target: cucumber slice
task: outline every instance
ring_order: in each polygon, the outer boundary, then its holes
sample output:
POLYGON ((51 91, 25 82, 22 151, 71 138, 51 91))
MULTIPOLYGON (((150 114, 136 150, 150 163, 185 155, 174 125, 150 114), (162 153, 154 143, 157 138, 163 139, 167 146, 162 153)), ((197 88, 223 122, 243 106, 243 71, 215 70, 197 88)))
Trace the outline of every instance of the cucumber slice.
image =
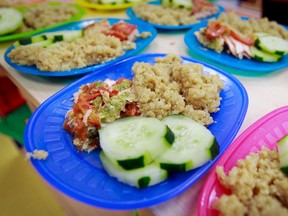
MULTIPOLYGON (((52 43, 60 41, 72 41, 78 38, 84 37, 83 36, 83 31, 81 30, 66 30, 64 31, 60 31, 47 33, 31 37, 21 39, 13 44, 16 47, 23 45, 28 45, 41 42, 42 41, 47 40, 51 40, 52 42, 52 43)), ((44 42, 43 42, 44 44, 46 43, 44 42)))
POLYGON ((14 32, 16 30, 22 25, 23 21, 23 15, 18 10, 11 8, 0 8, 0 35, 3 35, 14 32))
POLYGON ((72 41, 78 38, 84 37, 83 36, 83 31, 81 30, 65 30, 63 31, 51 32, 40 35, 46 37, 48 39, 53 39, 54 42, 63 41, 72 41))
POLYGON ((37 43, 48 39, 47 38, 45 35, 40 35, 42 36, 29 37, 21 39, 15 42, 13 45, 16 47, 24 45, 28 45, 33 43, 37 43))
POLYGON ((132 186, 135 186, 139 188, 143 188, 160 183, 161 182, 168 178, 168 173, 164 170, 160 168, 159 164, 155 163, 152 163, 142 168, 140 168, 132 170, 126 170, 121 167, 118 165, 105 155, 103 151, 101 151, 100 156, 100 158, 102 162, 104 168, 110 176, 116 177, 120 182, 123 182, 132 186))
POLYGON ((112 159, 117 161, 119 165, 128 170, 143 167, 147 165, 163 152, 169 149, 174 141, 174 135, 168 126, 163 122, 155 118, 137 117, 126 117, 115 121, 102 128, 99 130, 100 144, 104 152, 112 159))
POLYGON ((267 52, 279 55, 283 55, 288 53, 288 41, 278 37, 274 36, 267 36, 263 35, 265 36, 260 36, 257 38, 255 43, 256 43, 258 47, 267 52))
POLYGON ((131 3, 145 2, 142 0, 126 0, 126 2, 131 3))
POLYGON ((170 7, 172 4, 172 0, 161 0, 161 5, 165 7, 170 7))
POLYGON ((270 34, 263 32, 257 32, 253 34, 258 38, 258 37, 271 36, 270 34))
POLYGON ((281 60, 282 56, 280 55, 275 54, 266 52, 258 49, 254 46, 250 46, 250 51, 253 58, 259 61, 268 62, 276 62, 281 60))
POLYGON ((172 115, 163 119, 163 122, 167 124, 171 129, 175 136, 175 140, 173 144, 169 150, 165 152, 156 159, 160 164, 161 168, 165 169, 170 172, 187 171, 198 167, 202 165, 206 162, 216 157, 219 153, 219 149, 218 144, 215 138, 209 130, 204 126, 200 124, 188 117, 181 115, 172 115))
POLYGON ((193 4, 192 1, 193 0, 172 0, 172 6, 178 8, 180 8, 191 9, 193 4))
POLYGON ((278 141, 277 142, 279 157, 280 164, 280 168, 283 172, 284 174, 288 176, 288 134, 278 141))
POLYGON ((113 4, 111 5, 116 4, 120 4, 125 2, 125 0, 101 0, 100 2, 103 4, 113 4))
POLYGON ((33 43, 26 46, 36 46, 47 47, 51 45, 52 43, 53 45, 53 40, 46 40, 42 41, 39 41, 41 42, 33 43))

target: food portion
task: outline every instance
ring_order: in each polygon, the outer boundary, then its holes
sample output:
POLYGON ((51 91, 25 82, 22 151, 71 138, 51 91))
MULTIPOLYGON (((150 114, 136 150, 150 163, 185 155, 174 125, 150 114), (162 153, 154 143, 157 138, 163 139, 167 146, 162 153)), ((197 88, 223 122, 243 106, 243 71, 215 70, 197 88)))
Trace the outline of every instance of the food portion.
POLYGON ((211 3, 207 1, 203 0, 197 0, 193 1, 187 0, 162 0, 161 5, 156 5, 145 3, 136 5, 132 7, 132 9, 136 16, 144 20, 155 24, 177 26, 191 24, 195 23, 199 21, 199 19, 205 18, 218 12, 218 7, 211 3))
POLYGON ((9 8, 1 8, 0 11, 1 18, 0 21, 0 28, 3 31, 0 31, 0 35, 3 35, 15 33, 20 33, 48 27, 68 20, 72 18, 77 12, 75 8, 68 5, 64 3, 55 4, 44 3, 40 3, 35 6, 31 6, 26 10, 22 12, 16 8, 17 9, 9 8), (13 14, 11 14, 12 12, 13 9, 13 14), (8 13, 6 12, 11 11, 8 13))
POLYGON ((99 130, 100 144, 102 149, 106 154, 123 168, 129 170, 143 167, 149 164, 156 159, 159 155, 168 150, 171 145, 174 141, 174 135, 170 128, 163 122, 155 118, 135 117, 126 117, 115 121, 105 126, 99 130))
POLYGON ((284 27, 273 21, 270 21, 266 18, 257 19, 251 18, 247 20, 242 19, 233 12, 222 13, 218 19, 209 20, 207 27, 201 29, 197 32, 195 32, 195 36, 201 44, 219 53, 225 50, 230 54, 240 59, 244 58, 253 59, 265 62, 276 62, 282 59, 282 57, 288 53, 288 31, 284 27))
POLYGON ((100 155, 101 160, 105 169, 111 176, 115 177, 120 181, 139 188, 144 188, 161 182, 168 178, 168 176, 177 172, 181 172, 191 170, 197 168, 218 155, 218 143, 214 142, 215 138, 207 128, 188 117, 179 115, 175 116, 168 116, 166 120, 162 121, 155 118, 141 117, 131 117, 117 120, 100 130, 100 144, 102 148, 100 155), (211 139, 214 144, 213 153, 211 155, 211 139), (196 134, 192 131, 196 129, 196 134))
MULTIPOLYGON (((222 166, 217 167, 217 177, 223 187, 227 189, 227 193, 218 198, 213 205, 213 208, 217 209, 220 213, 220 215, 244 215, 288 215, 288 179, 281 170, 281 159, 284 155, 278 146, 278 149, 270 150, 266 148, 262 148, 262 150, 256 153, 251 153, 244 159, 238 161, 236 166, 234 167, 226 174, 222 166)), ((283 148, 287 149, 287 144, 283 144, 283 148)))
POLYGON ((214 158, 218 155, 219 151, 219 147, 217 142, 215 138, 209 130, 204 126, 195 121, 190 118, 183 115, 172 115, 167 117, 162 120, 173 131, 175 138, 174 142, 170 149, 164 152, 159 156, 157 160, 160 164, 161 168, 166 170, 169 172, 184 171, 188 171, 199 167, 208 161, 214 158))
POLYGON ((182 114, 189 117, 202 124, 207 125, 211 124, 213 120, 210 114, 218 111, 221 99, 220 92, 223 87, 223 82, 218 75, 212 75, 203 73, 203 66, 200 64, 188 63, 183 65, 183 61, 179 56, 173 55, 168 55, 164 58, 156 58, 154 66, 148 63, 137 62, 133 66, 132 71, 134 75, 132 89, 132 91, 135 96, 139 110, 142 116, 153 117, 160 119, 172 114, 182 114))
POLYGON ((146 0, 88 0, 86 1, 93 4, 108 5, 114 5, 121 4, 130 3, 143 2, 146 0))
POLYGON ((23 21, 23 17, 21 13, 17 10, 12 8, 0 8, 0 36, 3 35, 8 34, 15 31, 22 25, 23 21))
POLYGON ((14 44, 15 48, 8 55, 13 63, 28 66, 34 65, 41 71, 68 71, 74 69, 83 68, 90 65, 99 64, 112 60, 124 54, 126 50, 136 49, 135 39, 140 38, 140 39, 151 36, 149 34, 143 35, 139 33, 136 25, 121 21, 112 25, 105 19, 98 22, 95 22, 87 26, 80 30, 63 31, 50 33, 45 33, 35 37, 22 39, 15 43, 14 44))
POLYGON ((63 128, 73 136, 73 143, 79 151, 91 151, 96 148, 101 148, 100 157, 104 167, 109 174, 115 177, 120 181, 141 188, 156 184, 166 179, 170 173, 195 169, 218 155, 219 147, 215 138, 205 126, 211 124, 213 120, 210 114, 219 110, 220 100, 220 92, 223 87, 223 83, 218 75, 204 74, 202 65, 190 63, 185 64, 180 57, 171 54, 161 58, 155 58, 155 64, 153 65, 143 62, 136 62, 132 68, 134 75, 133 81, 123 78, 114 81, 109 79, 83 84, 73 98, 74 102, 73 108, 67 112, 63 128), (176 107, 178 103, 182 103, 182 109, 176 107), (203 115, 207 116, 204 122, 203 115))
POLYGON ((283 173, 287 176, 288 176, 288 134, 282 138, 278 141, 277 142, 278 150, 279 154, 280 168, 283 173))
POLYGON ((207 126, 214 121, 210 114, 218 111, 221 99, 220 92, 223 87, 223 82, 218 75, 204 74, 202 65, 191 63, 184 64, 179 56, 171 54, 161 58, 155 58, 155 65, 143 62, 135 62, 132 69, 135 78, 131 81, 122 77, 116 81, 112 80, 98 81, 82 85, 77 93, 74 94, 74 108, 67 113, 64 128, 75 136, 73 143, 80 150, 85 150, 90 151, 99 145, 99 138, 98 131, 103 124, 110 123, 121 117, 134 116, 152 117, 160 120, 172 114, 181 114, 187 116, 203 125, 207 126))
POLYGON ((66 130, 74 136, 73 143, 80 151, 84 150, 88 152, 99 146, 99 135, 98 131, 102 125, 113 121, 122 116, 135 116, 139 115, 138 109, 134 101, 133 95, 131 93, 131 88, 132 82, 127 79, 120 79, 115 82, 111 80, 99 81, 82 85, 77 93, 74 94, 74 104, 73 109, 67 112, 64 124, 64 129, 66 130))

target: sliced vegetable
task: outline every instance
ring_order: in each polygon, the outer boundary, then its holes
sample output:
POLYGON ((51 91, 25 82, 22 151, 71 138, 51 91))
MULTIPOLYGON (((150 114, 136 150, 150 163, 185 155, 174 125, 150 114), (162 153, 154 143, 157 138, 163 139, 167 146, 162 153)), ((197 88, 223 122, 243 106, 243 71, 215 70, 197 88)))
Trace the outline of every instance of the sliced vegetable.
POLYGON ((245 36, 241 34, 241 33, 234 29, 230 29, 230 35, 235 39, 249 46, 255 45, 254 44, 254 40, 252 36, 245 36))
POLYGON ((143 167, 151 162, 162 153, 170 148, 172 143, 174 142, 174 134, 165 123, 155 118, 137 117, 126 117, 115 121, 102 128, 99 130, 100 144, 104 152, 112 159, 117 161, 120 166, 127 170, 143 167))
POLYGON ((163 122, 167 124, 171 129, 175 136, 175 140, 173 144, 169 150, 165 152, 156 159, 160 164, 161 168, 165 169, 170 172, 183 171, 187 171, 198 167, 202 165, 206 162, 214 158, 218 155, 219 151, 218 143, 215 138, 209 130, 204 126, 200 124, 188 117, 181 115, 172 115, 163 119, 163 122))
POLYGON ((0 8, 0 35, 3 35, 14 32, 16 30, 22 25, 23 21, 23 15, 18 10, 11 8, 0 8))
POLYGON ((166 171, 160 168, 159 164, 155 163, 152 163, 142 168, 135 169, 131 170, 125 170, 114 161, 107 157, 105 153, 101 150, 100 156, 104 169, 107 171, 110 176, 116 177, 119 181, 123 182, 132 186, 135 186, 139 188, 144 188, 148 186, 154 185, 163 181, 168 178, 168 175, 166 171))
POLYGON ((214 39, 222 35, 226 32, 227 28, 226 26, 220 25, 222 24, 218 21, 215 20, 210 22, 209 23, 206 29, 206 37, 209 39, 214 39))
POLYGON ((125 0, 101 0, 100 2, 103 4, 120 4, 125 2, 125 0))
POLYGON ((23 45, 28 45, 37 43, 42 42, 45 44, 44 40, 48 40, 52 41, 52 43, 60 41, 71 41, 76 39, 77 38, 83 37, 83 31, 81 30, 67 30, 63 31, 51 32, 35 36, 21 39, 20 40, 15 42, 14 45, 16 47, 23 45))
POLYGON ((258 49, 254 46, 250 46, 250 51, 253 58, 259 61, 268 62, 275 62, 279 61, 282 57, 282 56, 275 54, 266 52, 258 49))
POLYGON ((271 36, 267 36, 263 35, 265 36, 258 36, 255 43, 257 47, 258 47, 267 52, 279 55, 283 55, 287 53, 288 53, 288 41, 278 37, 270 35, 271 36))
POLYGON ((127 2, 131 2, 135 3, 139 2, 143 2, 143 0, 126 0, 127 2))
POLYGON ((283 137, 283 138, 278 141, 277 140, 278 149, 280 164, 280 168, 284 173, 284 174, 288 176, 288 133, 287 135, 283 137))
POLYGON ((161 5, 166 7, 170 7, 172 4, 172 0, 161 0, 161 5))
POLYGON ((105 33, 108 35, 110 35, 118 38, 122 41, 127 40, 134 31, 137 30, 137 26, 133 24, 128 23, 123 21, 120 21, 120 22, 113 24, 111 29, 105 33))
POLYGON ((45 35, 40 35, 42 36, 29 37, 21 39, 15 42, 13 45, 16 47, 24 45, 28 45, 33 43, 37 43, 48 39, 47 38, 45 35))
POLYGON ((191 9, 193 4, 192 1, 193 0, 172 0, 172 6, 178 8, 182 8, 191 9))

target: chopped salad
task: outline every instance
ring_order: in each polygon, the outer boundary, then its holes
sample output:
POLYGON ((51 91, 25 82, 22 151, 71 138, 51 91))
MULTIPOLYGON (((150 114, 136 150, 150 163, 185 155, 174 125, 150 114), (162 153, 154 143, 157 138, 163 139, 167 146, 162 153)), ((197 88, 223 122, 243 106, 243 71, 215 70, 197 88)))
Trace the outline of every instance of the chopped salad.
POLYGON ((103 82, 99 81, 82 85, 77 93, 74 94, 74 108, 67 112, 64 124, 64 129, 75 136, 73 143, 80 151, 85 150, 90 151, 99 146, 99 136, 98 131, 103 125, 121 117, 128 116, 136 116, 140 115, 132 94, 131 93, 131 88, 132 82, 127 79, 121 78, 115 81, 108 79, 103 82))
POLYGON ((266 62, 276 62, 282 59, 282 57, 288 53, 288 31, 276 22, 272 22, 265 18, 258 20, 252 18, 247 20, 244 20, 232 12, 230 13, 222 13, 218 20, 214 19, 210 20, 205 28, 202 28, 198 31, 194 33, 199 42, 205 46, 220 53, 224 50, 236 57, 240 59, 244 58, 253 59, 266 62))

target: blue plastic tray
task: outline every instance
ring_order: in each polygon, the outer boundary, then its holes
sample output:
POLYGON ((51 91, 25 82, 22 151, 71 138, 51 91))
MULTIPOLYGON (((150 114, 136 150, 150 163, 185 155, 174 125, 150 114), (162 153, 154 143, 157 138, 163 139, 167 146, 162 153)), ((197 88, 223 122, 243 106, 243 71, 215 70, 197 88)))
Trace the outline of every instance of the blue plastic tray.
MULTIPOLYGON (((5 53, 4 57, 7 63, 20 72, 34 75, 45 76, 66 76, 77 75, 86 73, 97 70, 121 60, 126 59, 126 58, 134 55, 139 52, 153 41, 157 34, 157 30, 150 25, 136 20, 129 20, 112 18, 107 18, 111 25, 118 22, 121 20, 123 20, 129 23, 136 24, 140 33, 144 31, 151 32, 151 36, 144 39, 139 38, 135 41, 137 45, 136 49, 127 51, 121 56, 117 58, 107 62, 101 64, 97 64, 78 69, 74 69, 67 71, 56 71, 52 72, 46 71, 40 71, 35 65, 31 66, 26 66, 20 65, 13 63, 9 57, 8 58, 8 53, 15 48, 13 45, 8 48, 5 53)), ((53 31, 68 30, 76 30, 81 29, 90 24, 96 21, 101 21, 101 17, 96 19, 84 20, 67 25, 59 28, 53 29, 53 31)))
POLYGON ((261 74, 282 69, 288 66, 288 55, 282 58, 281 61, 273 63, 261 62, 256 60, 244 58, 242 60, 235 57, 229 54, 224 51, 221 53, 217 53, 217 52, 206 47, 201 44, 200 43, 194 34, 195 31, 199 31, 199 29, 207 26, 207 21, 196 25, 186 33, 184 39, 185 43, 190 50, 195 53, 201 56, 213 61, 233 68, 250 71, 255 72, 261 74))
POLYGON ((132 57, 100 70, 95 73, 91 73, 73 83, 60 91, 46 101, 34 112, 29 121, 25 133, 25 146, 27 151, 31 152, 36 149, 41 149, 50 152, 48 157, 45 161, 32 160, 32 163, 41 175, 53 186, 67 195, 85 203, 95 206, 110 209, 117 209, 124 210, 142 208, 157 204, 176 196, 192 185, 206 173, 223 153, 235 137, 243 121, 246 114, 248 103, 248 99, 246 91, 240 82, 233 76, 212 66, 206 64, 192 59, 183 57, 185 63, 190 62, 194 62, 203 64, 205 73, 214 74, 219 74, 220 78, 224 81, 224 88, 221 92, 222 99, 219 112, 212 114, 215 122, 209 126, 210 131, 214 134, 220 145, 220 153, 215 160, 208 162, 200 168, 184 173, 178 173, 172 176, 167 180, 161 183, 141 190, 117 181, 116 178, 110 177, 103 168, 99 156, 99 149, 90 153, 82 152, 78 152, 72 144, 72 137, 62 128, 66 112, 73 107, 72 97, 82 84, 89 83, 98 80, 104 81, 107 78, 115 80, 122 77, 131 79, 133 76, 131 70, 132 65, 136 62, 147 62, 153 64, 155 57, 162 57, 166 54, 147 54, 132 57))
MULTIPOLYGON (((126 14, 133 20, 137 20, 142 22, 149 23, 155 27, 155 28, 163 30, 182 30, 191 28, 195 25, 202 22, 208 20, 206 19, 216 18, 223 12, 226 10, 222 7, 218 5, 217 4, 218 9, 219 9, 217 13, 213 15, 212 15, 200 20, 199 22, 191 24, 176 26, 166 25, 162 25, 148 22, 136 16, 131 7, 126 10, 126 14)), ((159 1, 154 2, 148 3, 151 4, 159 5, 162 3, 159 1)))

